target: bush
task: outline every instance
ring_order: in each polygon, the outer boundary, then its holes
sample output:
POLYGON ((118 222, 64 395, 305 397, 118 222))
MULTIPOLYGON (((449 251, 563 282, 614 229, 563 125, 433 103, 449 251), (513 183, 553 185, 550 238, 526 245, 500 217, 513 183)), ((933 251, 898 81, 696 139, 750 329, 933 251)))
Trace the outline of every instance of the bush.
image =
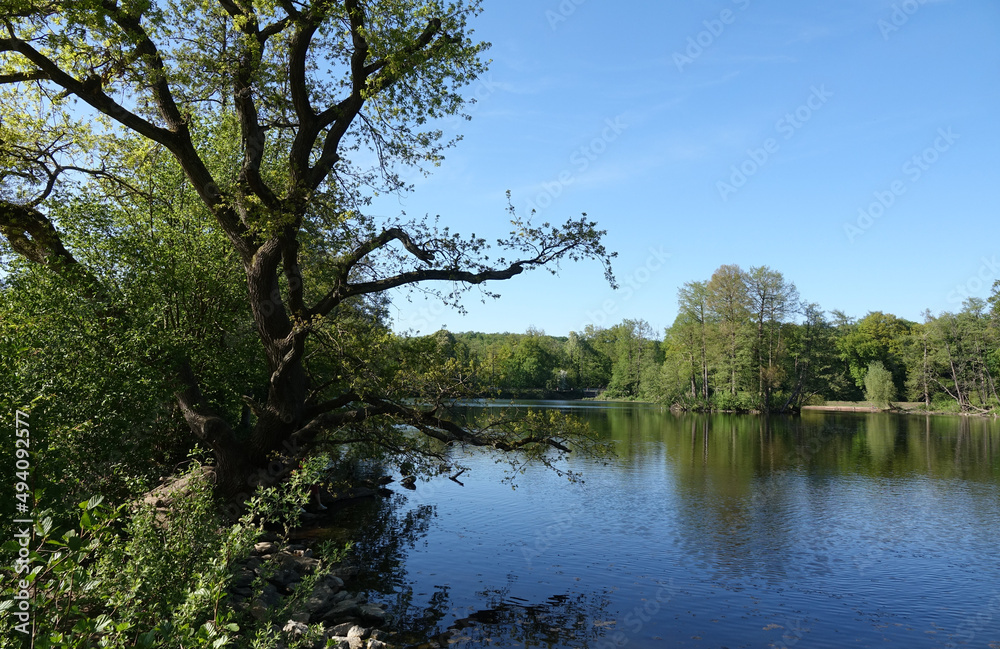
MULTIPOLYGON (((125 505, 111 509, 99 496, 79 504, 78 526, 59 529, 53 522, 54 511, 40 514, 29 558, 31 571, 14 575, 18 582, 4 586, 0 608, 0 636, 13 639, 25 636, 13 627, 19 622, 12 614, 21 578, 35 591, 31 618, 34 623, 34 647, 137 647, 170 649, 231 646, 232 633, 240 631, 231 614, 218 606, 237 562, 247 557, 261 531, 247 519, 228 527, 215 512, 209 484, 200 471, 191 471, 188 489, 172 500, 168 519, 148 505, 139 505, 131 514, 125 505)), ((5 544, 4 551, 16 556, 20 546, 14 540, 5 544)))
POLYGON ((896 398, 896 389, 891 372, 886 369, 881 361, 873 361, 868 366, 864 381, 865 387, 865 396, 868 401, 880 408, 887 408, 891 405, 891 401, 896 398))

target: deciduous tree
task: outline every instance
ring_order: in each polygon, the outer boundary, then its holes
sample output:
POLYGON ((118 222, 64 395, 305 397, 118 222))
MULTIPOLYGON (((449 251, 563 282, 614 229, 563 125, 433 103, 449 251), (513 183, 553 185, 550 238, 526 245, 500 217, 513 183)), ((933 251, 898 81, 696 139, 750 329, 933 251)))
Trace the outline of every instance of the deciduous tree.
MULTIPOLYGON (((536 267, 554 268, 561 260, 599 259, 612 281, 600 230, 585 216, 555 227, 512 215, 512 233, 498 242, 499 255, 487 256, 485 239, 459 236, 420 222, 376 222, 363 213, 373 192, 406 190, 400 169, 437 164, 450 143, 433 125, 434 118, 463 114, 462 88, 482 73, 484 44, 472 40, 468 22, 481 8, 476 0, 201 1, 191 0, 0 0, 0 230, 11 252, 57 276, 94 307, 94 326, 113 320, 131 331, 144 317, 115 285, 119 273, 139 270, 115 266, 116 222, 110 215, 107 230, 88 231, 110 265, 92 264, 70 233, 81 229, 71 205, 76 197, 121 193, 133 204, 166 214, 178 207, 134 171, 138 158, 161 157, 178 171, 191 215, 190 236, 216 237, 226 244, 192 269, 197 276, 222 257, 242 277, 245 292, 240 317, 251 325, 261 363, 255 389, 240 399, 249 411, 247 431, 218 407, 217 392, 241 393, 203 370, 208 366, 182 345, 151 346, 145 360, 165 377, 190 432, 214 452, 221 488, 232 493, 248 488, 247 480, 274 452, 370 421, 406 421, 432 439, 502 448, 566 447, 558 431, 469 430, 447 423, 440 408, 415 409, 386 389, 400 386, 391 380, 356 381, 329 370, 365 367, 365 356, 331 365, 315 359, 348 348, 342 338, 358 334, 337 319, 352 308, 378 308, 376 297, 393 288, 442 284, 441 297, 453 304, 467 287, 509 279, 536 267)), ((154 285, 163 280, 162 260, 150 260, 147 270, 154 285)), ((162 253, 173 245, 151 229, 149 242, 162 253)), ((226 331, 212 353, 226 354, 226 331)), ((404 440, 375 437, 393 449, 404 440)))

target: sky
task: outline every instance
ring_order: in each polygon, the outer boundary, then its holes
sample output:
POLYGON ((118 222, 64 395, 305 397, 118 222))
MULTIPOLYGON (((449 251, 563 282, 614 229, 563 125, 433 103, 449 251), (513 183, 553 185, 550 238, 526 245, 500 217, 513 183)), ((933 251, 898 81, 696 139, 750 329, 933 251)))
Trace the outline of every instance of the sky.
POLYGON ((453 230, 494 239, 509 233, 505 191, 521 215, 537 209, 535 220, 560 223, 585 213, 605 231, 620 289, 611 290, 597 261, 563 264, 557 277, 538 270, 489 286, 501 299, 484 298, 475 290, 464 297, 465 315, 419 294, 395 293, 391 314, 396 331, 424 334, 439 330, 520 333, 532 326, 554 336, 638 318, 648 321, 660 336, 677 315, 677 291, 685 282, 706 280, 723 264, 770 267, 795 284, 803 300, 859 318, 874 310, 921 322, 923 312, 959 311, 966 296, 987 298, 1000 274, 1000 241, 996 227, 1000 198, 1000 4, 994 0, 840 0, 833 2, 722 0, 695 3, 585 0, 486 0, 473 35, 490 43, 491 70, 470 88, 472 122, 448 120, 443 127, 464 137, 429 178, 416 177, 413 194, 380 198, 372 208, 379 215, 437 216, 453 230))

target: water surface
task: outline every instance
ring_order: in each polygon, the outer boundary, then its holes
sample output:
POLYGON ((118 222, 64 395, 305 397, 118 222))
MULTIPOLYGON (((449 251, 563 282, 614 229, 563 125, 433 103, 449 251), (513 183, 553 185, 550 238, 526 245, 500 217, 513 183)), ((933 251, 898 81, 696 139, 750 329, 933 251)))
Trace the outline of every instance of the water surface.
POLYGON ((472 468, 456 483, 443 477, 421 484, 380 511, 389 532, 363 542, 361 553, 378 560, 377 595, 416 639, 450 631, 452 646, 553 647, 1000 647, 1000 426, 983 419, 810 412, 796 418, 737 415, 676 415, 654 406, 539 401, 531 407, 561 408, 585 418, 616 446, 618 457, 606 463, 573 456, 564 466, 584 475, 585 484, 574 484, 541 467, 528 468, 512 487, 503 482, 505 466, 481 451, 457 451, 454 460, 472 468))

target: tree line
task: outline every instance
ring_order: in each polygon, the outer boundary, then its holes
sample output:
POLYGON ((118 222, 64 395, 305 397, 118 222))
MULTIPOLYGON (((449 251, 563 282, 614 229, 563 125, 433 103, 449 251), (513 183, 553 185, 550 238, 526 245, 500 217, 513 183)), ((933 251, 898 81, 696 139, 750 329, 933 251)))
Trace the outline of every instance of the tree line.
POLYGON ((967 298, 959 311, 933 315, 926 310, 922 322, 915 322, 875 310, 858 319, 802 299, 793 283, 766 265, 745 270, 736 265, 722 265, 706 280, 686 282, 678 291, 678 316, 661 335, 643 319, 628 319, 608 328, 589 325, 582 331, 554 337, 532 327, 525 333, 453 333, 445 330, 404 342, 464 366, 481 392, 520 396, 599 390, 604 398, 656 401, 691 410, 789 411, 814 402, 868 400, 883 406, 899 401, 918 402, 926 409, 984 413, 999 405, 995 379, 1000 371, 1000 281, 988 299, 967 298))

